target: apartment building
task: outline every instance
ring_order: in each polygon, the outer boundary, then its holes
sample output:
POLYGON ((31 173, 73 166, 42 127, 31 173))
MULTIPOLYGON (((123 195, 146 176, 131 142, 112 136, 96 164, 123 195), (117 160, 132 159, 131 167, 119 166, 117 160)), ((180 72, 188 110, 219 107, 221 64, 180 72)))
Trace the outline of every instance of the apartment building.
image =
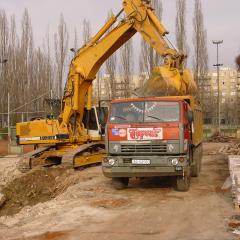
MULTIPOLYGON (((220 93, 221 125, 240 125, 240 108, 238 107, 240 103, 239 98, 240 100, 240 79, 238 73, 235 69, 227 68, 220 68, 220 73, 219 77, 220 81, 220 93)), ((204 112, 204 120, 205 124, 210 124, 217 125, 218 121, 218 80, 216 71, 208 72, 208 75, 200 79, 199 90, 199 96, 201 100, 204 112)))

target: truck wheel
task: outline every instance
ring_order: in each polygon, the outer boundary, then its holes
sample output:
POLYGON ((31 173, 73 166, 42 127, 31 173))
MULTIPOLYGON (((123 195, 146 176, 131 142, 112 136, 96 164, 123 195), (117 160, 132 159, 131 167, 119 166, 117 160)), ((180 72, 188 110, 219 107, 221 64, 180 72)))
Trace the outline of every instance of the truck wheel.
POLYGON ((180 176, 176 177, 176 185, 175 187, 176 191, 185 192, 187 192, 189 190, 190 186, 191 178, 191 174, 190 167, 188 167, 185 171, 184 177, 182 176, 180 176))
POLYGON ((194 177, 198 177, 199 176, 200 168, 199 170, 200 164, 199 163, 199 159, 198 159, 194 162, 196 163, 192 166, 191 167, 191 176, 194 177))
POLYGON ((199 149, 197 148, 193 149, 192 149, 191 153, 192 151, 191 157, 193 158, 191 162, 195 164, 191 166, 191 176, 194 177, 198 177, 200 172, 200 158, 199 149))
POLYGON ((203 152, 203 148, 201 143, 200 147, 199 160, 199 172, 201 172, 202 168, 202 164, 203 152))
POLYGON ((115 189, 120 190, 124 189, 128 186, 129 180, 129 178, 112 178, 112 183, 115 189))

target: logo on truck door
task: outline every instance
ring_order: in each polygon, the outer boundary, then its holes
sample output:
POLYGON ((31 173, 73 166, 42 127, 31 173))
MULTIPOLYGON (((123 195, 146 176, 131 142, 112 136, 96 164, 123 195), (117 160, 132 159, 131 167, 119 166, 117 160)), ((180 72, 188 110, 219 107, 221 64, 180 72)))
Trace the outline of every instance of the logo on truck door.
POLYGON ((128 128, 127 131, 127 136, 128 140, 159 140, 163 139, 163 129, 161 128, 128 128))

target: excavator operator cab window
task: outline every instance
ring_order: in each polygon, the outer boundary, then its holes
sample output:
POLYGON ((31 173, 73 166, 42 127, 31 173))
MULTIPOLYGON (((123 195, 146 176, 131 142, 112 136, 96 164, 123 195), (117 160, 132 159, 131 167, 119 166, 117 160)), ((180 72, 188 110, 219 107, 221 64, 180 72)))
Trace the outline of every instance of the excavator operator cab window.
POLYGON ((85 107, 84 111, 83 122, 86 129, 89 124, 89 130, 98 130, 98 126, 96 117, 95 110, 94 108, 91 109, 89 115, 89 123, 87 123, 88 119, 88 111, 85 107))
POLYGON ((108 107, 97 107, 96 110, 97 110, 97 114, 99 123, 101 130, 100 128, 101 134, 103 134, 104 136, 105 132, 105 126, 107 122, 108 114, 108 107))
MULTIPOLYGON (((92 108, 89 114, 89 130, 101 130, 101 134, 104 134, 105 130, 104 132, 105 126, 107 121, 108 109, 107 107, 96 107, 92 108)), ((88 112, 86 108, 84 110, 83 122, 86 129, 88 125, 87 121, 88 117, 88 112)))

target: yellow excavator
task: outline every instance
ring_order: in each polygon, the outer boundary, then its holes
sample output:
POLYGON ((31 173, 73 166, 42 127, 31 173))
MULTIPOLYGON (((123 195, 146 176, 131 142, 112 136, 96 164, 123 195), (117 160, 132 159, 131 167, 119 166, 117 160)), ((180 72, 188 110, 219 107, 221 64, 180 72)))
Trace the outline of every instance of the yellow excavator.
POLYGON ((17 123, 16 130, 17 140, 20 145, 34 145, 39 146, 36 150, 25 155, 21 159, 19 166, 22 171, 27 171, 37 164, 70 164, 74 167, 78 167, 100 162, 105 154, 104 150, 103 133, 104 120, 106 120, 106 109, 100 108, 92 107, 92 85, 97 73, 104 62, 115 52, 138 32, 164 60, 164 65, 157 67, 154 71, 163 79, 168 79, 167 88, 169 88, 169 84, 180 94, 186 94, 191 83, 194 82, 188 70, 184 69, 184 63, 186 56, 171 46, 166 36, 168 32, 157 17, 148 0, 123 0, 123 8, 116 16, 112 16, 94 37, 89 40, 85 45, 78 50, 70 65, 68 77, 62 101, 62 110, 58 119, 38 119, 28 122, 17 123), (92 119, 95 124, 91 124, 92 119))

